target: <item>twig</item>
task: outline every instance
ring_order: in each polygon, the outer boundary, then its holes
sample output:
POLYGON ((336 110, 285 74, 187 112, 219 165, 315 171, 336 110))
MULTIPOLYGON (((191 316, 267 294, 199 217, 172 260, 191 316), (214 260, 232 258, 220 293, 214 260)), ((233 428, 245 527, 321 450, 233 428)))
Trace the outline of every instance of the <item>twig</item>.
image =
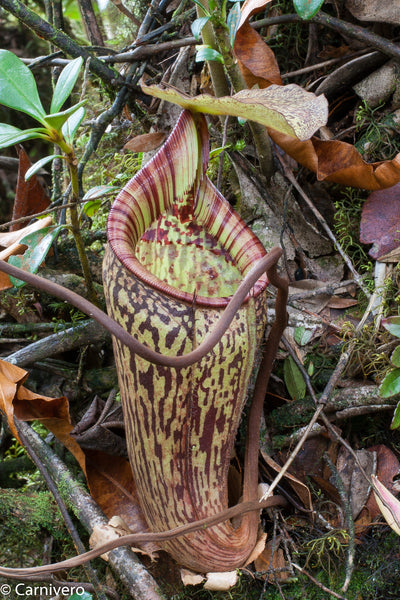
POLYGON ((346 491, 342 480, 335 466, 327 453, 325 453, 324 458, 329 467, 335 482, 335 486, 339 493, 342 503, 345 515, 348 533, 349 534, 347 554, 345 580, 342 588, 342 592, 346 592, 350 584, 351 578, 354 568, 355 544, 355 529, 351 506, 351 500, 349 495, 346 491))
POLYGON ((353 280, 345 280, 345 281, 333 283, 333 282, 321 287, 310 290, 305 290, 301 292, 289 295, 289 302, 313 298, 321 294, 333 294, 337 289, 354 286, 356 282, 353 280))
POLYGON ((35 34, 44 39, 49 41, 69 55, 75 58, 81 56, 86 60, 91 57, 91 71, 99 77, 108 85, 116 85, 123 82, 119 74, 109 67, 96 57, 90 54, 86 48, 78 44, 65 33, 55 28, 19 0, 0 0, 0 6, 12 14, 26 26, 34 31, 35 34))
MULTIPOLYGON (((73 509, 78 518, 87 531, 91 533, 96 525, 106 525, 109 521, 87 491, 79 484, 66 466, 59 458, 30 426, 20 420, 19 425, 20 429, 28 440, 30 444, 48 470, 55 484, 64 490, 73 509)), ((109 553, 109 563, 131 594, 137 600, 165 600, 165 597, 159 589, 157 583, 141 563, 137 557, 129 548, 121 547, 109 553)), ((23 577, 52 572, 51 566, 30 569, 30 573, 25 573, 23 577)), ((14 569, 0 568, 2 577, 21 579, 20 575, 16 576, 14 569)))
MULTIPOLYGON (((85 552, 85 548, 81 540, 64 502, 60 495, 56 485, 51 478, 46 468, 42 462, 22 430, 18 419, 13 419, 21 441, 31 459, 43 477, 49 490, 52 494, 57 504, 65 524, 74 543, 76 549, 79 554, 85 552)), ((106 596, 102 589, 96 573, 89 562, 84 567, 89 580, 92 583, 99 600, 106 600, 106 596)))
POLYGON ((288 14, 264 19, 251 23, 251 26, 256 29, 260 29, 266 26, 296 22, 307 24, 311 21, 330 28, 342 34, 347 37, 352 37, 361 41, 367 45, 376 49, 387 55, 399 60, 400 58, 400 47, 396 44, 362 27, 350 23, 327 14, 320 10, 311 20, 307 21, 303 20, 296 14, 288 14))
POLYGON ((77 324, 72 327, 48 336, 30 344, 30 345, 11 354, 5 360, 11 363, 21 366, 25 366, 53 355, 77 348, 83 344, 103 342, 107 339, 107 335, 102 327, 100 327, 95 321, 87 320, 77 324))
POLYGON ((356 57, 364 55, 368 51, 364 50, 356 52, 336 58, 335 58, 318 63, 299 69, 295 71, 288 72, 281 75, 282 79, 286 79, 309 73, 318 70, 335 65, 336 64, 350 60, 356 57))
POLYGON ((104 43, 101 31, 100 30, 93 7, 92 0, 78 0, 78 3, 81 16, 84 23, 86 34, 91 44, 99 46, 104 46, 104 43))
MULTIPOLYGON (((76 204, 77 203, 67 203, 62 205, 49 207, 49 208, 43 211, 30 215, 26 216, 1 224, 0 225, 0 230, 6 229, 10 227, 15 224, 31 221, 31 220, 41 216, 47 215, 52 212, 62 211, 76 204)), ((79 200, 77 204, 83 204, 88 200, 79 200)))
POLYGON ((90 316, 137 354, 149 362, 174 368, 184 368, 198 361, 214 347, 221 338, 250 291, 261 276, 266 272, 270 282, 279 288, 281 279, 277 273, 277 263, 282 253, 279 248, 273 248, 266 256, 258 261, 246 275, 227 305, 213 329, 195 349, 184 355, 178 356, 168 356, 157 352, 136 340, 125 329, 96 306, 77 294, 63 287, 48 280, 18 268, 0 260, 0 270, 30 284, 44 292, 66 301, 90 316))
POLYGON ((321 583, 316 579, 307 571, 306 570, 295 563, 292 562, 292 566, 297 570, 306 576, 319 588, 325 592, 336 598, 340 600, 347 600, 345 597, 331 590, 321 583))
POLYGON ((140 22, 135 16, 132 12, 127 9, 121 0, 112 0, 113 3, 116 8, 130 20, 138 27, 140 27, 140 22))

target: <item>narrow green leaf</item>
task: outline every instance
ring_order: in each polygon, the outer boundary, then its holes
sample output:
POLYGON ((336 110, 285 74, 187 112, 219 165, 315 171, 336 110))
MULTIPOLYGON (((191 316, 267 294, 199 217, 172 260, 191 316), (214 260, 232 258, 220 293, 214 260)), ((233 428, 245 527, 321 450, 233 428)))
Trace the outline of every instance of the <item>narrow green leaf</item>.
POLYGON ((46 129, 42 128, 35 128, 24 130, 8 125, 4 124, 0 124, 0 148, 5 148, 21 142, 26 140, 38 138, 47 139, 47 134, 46 129))
POLYGON ((211 17, 211 15, 210 13, 205 7, 199 0, 193 0, 194 3, 201 8, 204 13, 207 17, 211 17))
POLYGON ((80 109, 86 102, 86 100, 84 100, 64 111, 57 113, 46 115, 45 118, 46 123, 51 127, 52 127, 58 131, 62 130, 63 125, 69 118, 72 115, 80 109))
POLYGON ((85 108, 81 106, 80 108, 69 117, 62 127, 62 133, 67 142, 71 144, 80 125, 85 115, 85 108))
POLYGON ((388 373, 382 382, 379 387, 378 392, 381 397, 386 398, 393 396, 400 393, 400 368, 397 368, 392 371, 388 373))
POLYGON ((230 145, 226 145, 222 147, 216 148, 210 151, 209 156, 209 158, 210 160, 217 157, 225 150, 230 147, 230 145))
POLYGON ((400 367, 400 346, 397 346, 393 352, 391 357, 391 361, 396 367, 400 367))
POLYGON ((215 61, 223 63, 223 58, 221 54, 217 51, 213 49, 208 46, 197 46, 197 52, 195 58, 195 62, 210 61, 215 61))
POLYGON ((71 93, 76 82, 83 62, 83 57, 78 57, 70 62, 61 72, 54 90, 53 96, 50 109, 50 113, 57 113, 60 109, 71 93))
POLYGON ((100 186, 95 186, 87 191, 85 195, 83 196, 83 200, 94 200, 96 199, 112 193, 120 189, 120 186, 106 185, 98 185, 100 186))
POLYGON ((200 39, 200 34, 203 28, 209 20, 211 18, 208 16, 204 17, 202 17, 195 19, 191 25, 191 30, 193 35, 197 41, 200 39))
MULTIPOLYGON (((65 226, 61 225, 56 227, 46 227, 30 234, 21 239, 20 243, 29 246, 23 255, 9 256, 8 263, 35 274, 39 267, 45 258, 54 240, 60 231, 65 226)), ((26 285, 23 281, 10 276, 10 280, 13 286, 18 288, 26 285)))
POLYGON ((394 413, 392 421, 390 427, 390 429, 398 429, 400 426, 400 402, 399 402, 396 407, 394 413))
POLYGON ((396 316, 394 317, 390 317, 382 319, 382 324, 390 333, 396 337, 400 338, 400 316, 396 316))
POLYGON ((229 31, 229 35, 231 46, 233 47, 235 39, 241 16, 240 6, 239 2, 235 2, 233 6, 228 15, 227 22, 228 27, 229 31))
POLYGON ((40 100, 35 80, 29 68, 14 54, 6 50, 0 50, 0 103, 6 106, 23 112, 31 116, 42 123, 45 115, 44 109, 40 100))
POLYGON ((285 384, 287 388, 292 399, 301 399, 305 397, 306 391, 306 385, 300 370, 299 369, 291 356, 290 356, 284 360, 284 378, 285 384))
POLYGON ((46 164, 56 158, 65 158, 61 155, 53 154, 55 155, 50 155, 45 157, 41 159, 35 163, 26 171, 25 176, 25 181, 27 181, 38 171, 46 164))
POLYGON ((297 13, 301 18, 307 20, 312 18, 319 10, 323 4, 324 0, 293 0, 294 6, 297 13))

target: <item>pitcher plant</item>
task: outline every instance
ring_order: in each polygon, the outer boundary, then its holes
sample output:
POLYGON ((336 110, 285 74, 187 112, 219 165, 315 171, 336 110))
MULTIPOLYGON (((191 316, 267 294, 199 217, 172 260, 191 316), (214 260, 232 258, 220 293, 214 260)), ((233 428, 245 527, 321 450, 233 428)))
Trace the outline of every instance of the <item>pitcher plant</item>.
MULTIPOLYGON (((203 115, 184 110, 166 142, 154 157, 120 192, 111 209, 108 222, 108 244, 103 265, 104 290, 109 314, 140 342, 165 356, 178 357, 195 350, 213 328, 244 277, 267 254, 261 243, 206 176, 209 147, 207 123, 203 115)), ((266 324, 267 308, 266 293, 268 278, 262 274, 238 308, 229 326, 213 349, 192 365, 179 369, 153 364, 142 358, 114 336, 114 349, 125 421, 128 452, 142 510, 151 531, 163 531, 216 514, 228 506, 228 472, 233 446, 246 399, 249 380, 266 324)), ((230 521, 165 542, 161 545, 182 565, 202 572, 231 570, 244 564, 257 542, 258 516, 253 513, 244 517, 236 529, 230 521)), ((257 479, 245 471, 243 500, 255 499, 257 479)), ((257 472, 257 453, 253 453, 253 470, 257 472)), ((249 441, 258 446, 258 430, 253 432, 257 438, 249 441)), ((281 252, 272 253, 275 264, 281 252)))

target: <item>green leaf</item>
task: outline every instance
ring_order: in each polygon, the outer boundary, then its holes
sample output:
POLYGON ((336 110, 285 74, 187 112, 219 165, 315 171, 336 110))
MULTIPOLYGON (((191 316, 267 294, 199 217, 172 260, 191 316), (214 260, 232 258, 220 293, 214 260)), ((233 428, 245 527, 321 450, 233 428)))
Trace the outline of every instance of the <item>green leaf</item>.
POLYGON ((71 144, 80 125, 85 115, 85 108, 81 106, 80 108, 69 117, 62 127, 62 133, 67 142, 71 144))
POLYGON ((233 47, 235 39, 241 16, 241 11, 239 2, 235 2, 233 6, 228 15, 227 22, 228 27, 229 31, 229 35, 231 46, 233 47))
POLYGON ((200 40, 200 34, 203 28, 209 20, 211 18, 208 16, 204 17, 202 17, 195 19, 191 25, 191 29, 192 33, 196 40, 200 40))
POLYGON ((393 416, 392 421, 390 427, 391 430, 396 429, 400 427, 400 402, 399 402, 396 407, 393 416))
POLYGON ((229 144, 222 147, 216 148, 210 151, 209 156, 209 158, 210 160, 217 157, 225 150, 231 146, 229 144))
POLYGON ((86 591, 81 594, 75 593, 68 598, 68 600, 93 600, 93 595, 86 591))
POLYGON ((310 19, 318 12, 324 1, 325 0, 293 0, 294 6, 297 13, 301 18, 306 20, 310 19))
POLYGON ((400 338, 400 319, 399 315, 394 317, 390 317, 382 319, 382 324, 385 328, 387 330, 393 335, 396 337, 400 338))
POLYGON ((56 158, 65 158, 61 155, 57 155, 56 154, 48 156, 47 156, 41 159, 35 163, 26 171, 25 176, 25 181, 27 181, 41 168, 46 164, 56 158))
POLYGON ((400 393, 400 368, 397 368, 392 371, 388 373, 380 385, 378 391, 379 395, 384 398, 387 398, 400 393))
POLYGON ((95 186, 87 191, 82 200, 94 200, 101 197, 114 192, 120 189, 120 186, 106 185, 98 185, 100 186, 95 186))
POLYGON ((198 0, 193 0, 194 3, 201 8, 204 13, 207 17, 211 17, 211 15, 210 13, 202 3, 198 0))
POLYGON ((391 361, 396 367, 400 367, 400 346, 397 346, 393 352, 391 357, 391 361))
POLYGON ((48 139, 47 131, 43 128, 35 128, 24 130, 5 124, 0 123, 0 148, 5 148, 18 143, 31 139, 40 138, 44 139, 48 139))
MULTIPOLYGON (((19 243, 29 246, 23 255, 9 256, 8 263, 35 274, 39 267, 45 258, 54 240, 64 225, 62 225, 55 227, 46 227, 30 234, 21 239, 19 243)), ((18 288, 24 286, 25 282, 10 276, 10 280, 13 286, 18 288)))
POLYGON ((14 54, 6 50, 0 50, 0 103, 6 106, 23 112, 31 116, 43 124, 45 112, 40 100, 35 80, 29 68, 14 54))
POLYGON ((195 56, 195 62, 210 61, 215 61, 223 63, 223 58, 221 54, 217 51, 208 46, 197 46, 197 52, 195 56))
POLYGON ((300 346, 304 346, 308 343, 312 336, 312 331, 308 330, 303 326, 302 326, 295 328, 294 334, 294 338, 298 345, 300 346))
POLYGON ((304 398, 306 393, 306 385, 300 369, 299 369, 291 356, 285 359, 284 366, 284 380, 287 388, 292 399, 296 399, 296 400, 304 398))
POLYGON ((60 109, 71 93, 76 82, 83 62, 83 57, 78 57, 70 62, 61 72, 54 90, 53 96, 50 109, 50 113, 57 113, 60 109))
POLYGON ((84 100, 64 111, 58 113, 50 114, 45 116, 45 120, 48 125, 59 131, 61 130, 63 125, 68 119, 73 114, 87 102, 84 100))
POLYGON ((88 217, 92 217, 99 209, 101 207, 102 201, 99 199, 95 200, 90 200, 84 204, 83 209, 85 213, 88 217))

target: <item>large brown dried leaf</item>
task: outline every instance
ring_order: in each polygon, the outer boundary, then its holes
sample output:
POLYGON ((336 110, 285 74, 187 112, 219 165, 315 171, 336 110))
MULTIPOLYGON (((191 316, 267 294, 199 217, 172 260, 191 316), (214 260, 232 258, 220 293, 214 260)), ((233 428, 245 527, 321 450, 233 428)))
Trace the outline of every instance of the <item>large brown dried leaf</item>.
MULTIPOLYGON (((392 160, 373 163, 366 163, 353 145, 344 142, 335 140, 322 141, 315 137, 305 141, 300 141, 283 133, 268 128, 269 133, 274 142, 298 162, 310 170, 316 173, 318 180, 325 180, 372 190, 376 190, 391 187, 400 181, 400 153, 392 160)), ((243 5, 239 33, 235 40, 234 51, 240 60, 239 65, 249 86, 265 87, 269 81, 276 81, 276 64, 261 56, 259 35, 255 36, 250 33, 247 39, 248 46, 244 50, 240 31, 247 32, 248 21, 251 15, 263 9, 271 0, 250 0, 243 5), (257 57, 260 62, 261 68, 257 66, 257 57), (253 51, 256 59, 251 58, 253 51)))
POLYGON ((0 410, 6 415, 9 426, 14 436, 18 439, 18 433, 14 421, 14 416, 20 420, 26 421, 39 420, 69 449, 84 469, 84 454, 70 434, 72 427, 69 416, 68 400, 64 397, 56 398, 51 398, 32 392, 23 386, 28 374, 25 370, 0 359, 0 410))
POLYGON ((360 229, 360 241, 367 244, 372 243, 373 245, 369 252, 370 256, 378 260, 385 255, 400 247, 400 183, 388 189, 374 191, 363 205, 360 229))
POLYGON ((123 147, 125 150, 129 150, 133 152, 148 152, 154 150, 160 146, 164 142, 166 135, 164 132, 151 132, 136 136, 127 141, 123 147))
POLYGON ((282 84, 279 67, 276 60, 273 51, 265 43, 259 34, 249 25, 249 18, 254 14, 262 10, 270 0, 246 0, 241 9, 241 18, 236 35, 234 47, 234 52, 239 64, 248 87, 251 88, 255 85, 261 88, 267 87, 272 84, 282 84))
MULTIPOLYGON (((137 499, 137 493, 129 462, 124 457, 112 456, 103 452, 90 450, 85 450, 86 460, 87 479, 91 495, 110 519, 114 515, 120 516, 129 527, 132 533, 141 533, 149 531, 137 499)), ((140 544, 144 551, 151 555, 159 549, 156 543, 140 544)))
MULTIPOLYGON (((50 199, 45 190, 38 177, 34 175, 27 181, 25 181, 25 175, 31 164, 28 156, 22 146, 18 146, 19 162, 19 170, 12 219, 15 220, 22 217, 29 216, 44 210, 50 205, 50 199)), ((15 231, 24 227, 24 223, 18 223, 11 226, 10 230, 15 231)))

